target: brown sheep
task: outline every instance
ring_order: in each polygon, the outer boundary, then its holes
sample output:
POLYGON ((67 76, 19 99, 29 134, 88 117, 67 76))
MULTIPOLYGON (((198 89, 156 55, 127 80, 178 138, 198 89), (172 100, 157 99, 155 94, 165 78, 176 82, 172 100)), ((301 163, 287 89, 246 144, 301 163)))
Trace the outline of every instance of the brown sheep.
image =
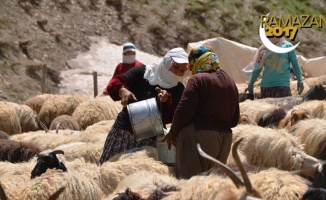
POLYGON ((19 142, 11 140, 4 139, 0 139, 0 161, 8 161, 14 163, 22 162, 26 162, 28 161, 35 156, 40 152, 39 148, 38 148, 32 144, 29 143, 19 142))
POLYGON ((39 114, 40 111, 42 106, 46 100, 52 96, 52 94, 40 94, 42 95, 38 95, 30 98, 25 101, 24 104, 28 106, 38 114, 39 114))
POLYGON ((45 125, 48 129, 50 125, 53 120, 58 116, 66 114, 71 116, 74 111, 79 104, 89 99, 85 96, 71 95, 53 95, 47 99, 44 103, 39 113, 39 118, 45 125))
POLYGON ((311 119, 313 118, 309 113, 308 111, 304 109, 299 109, 301 110, 292 110, 291 114, 286 116, 286 117, 279 122, 278 127, 279 129, 283 128, 287 128, 285 129, 290 130, 298 121, 306 119, 311 119))
POLYGON ((52 130, 65 129, 76 130, 80 130, 80 129, 79 125, 76 119, 69 115, 62 115, 58 116, 52 121, 49 129, 52 130))

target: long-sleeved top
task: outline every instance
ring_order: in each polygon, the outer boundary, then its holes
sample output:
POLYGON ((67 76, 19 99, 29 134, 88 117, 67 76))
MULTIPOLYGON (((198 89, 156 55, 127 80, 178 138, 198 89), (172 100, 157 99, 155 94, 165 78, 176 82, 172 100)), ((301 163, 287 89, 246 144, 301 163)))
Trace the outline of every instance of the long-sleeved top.
POLYGON ((136 60, 136 62, 130 64, 126 63, 119 63, 116 67, 114 73, 112 77, 115 77, 116 76, 124 73, 131 69, 131 68, 143 65, 145 65, 141 62, 136 60))
MULTIPOLYGON (((113 100, 118 101, 120 100, 119 93, 120 88, 123 86, 135 95, 138 101, 149 99, 157 96, 158 95, 155 89, 159 85, 152 86, 144 77, 145 69, 145 65, 137 67, 131 69, 125 73, 117 76, 113 78, 107 88, 107 91, 113 100)), ((160 87, 168 92, 169 96, 168 100, 162 104, 162 118, 163 124, 167 124, 172 122, 174 112, 181 98, 182 93, 184 90, 184 85, 179 82, 177 86, 170 88, 164 88, 160 87)), ((114 127, 129 131, 129 132, 133 132, 132 129, 127 108, 125 106, 122 111, 118 115, 114 127)))
MULTIPOLYGON (((287 53, 277 54, 279 53, 272 53, 266 57, 265 64, 264 62, 264 67, 259 69, 254 69, 250 79, 249 84, 253 85, 256 80, 261 72, 262 69, 264 69, 263 71, 261 85, 262 88, 277 87, 281 86, 290 87, 290 78, 291 74, 290 73, 291 67, 291 63, 295 74, 297 78, 298 83, 302 83, 302 74, 295 50, 291 51, 287 53)), ((294 46, 289 42, 286 41, 280 46, 284 48, 294 46)))
POLYGON ((103 92, 103 94, 108 95, 107 88, 110 84, 110 83, 114 77, 115 77, 126 72, 131 69, 135 67, 144 65, 144 64, 136 60, 136 62, 130 64, 124 63, 119 63, 116 67, 113 75, 103 92))
POLYGON ((175 112, 170 133, 176 137, 180 130, 193 121, 196 130, 211 130, 227 132, 232 132, 231 128, 237 126, 240 114, 238 95, 238 90, 234 81, 222 68, 208 72, 200 73, 192 76, 189 80, 187 84, 178 106, 175 112))

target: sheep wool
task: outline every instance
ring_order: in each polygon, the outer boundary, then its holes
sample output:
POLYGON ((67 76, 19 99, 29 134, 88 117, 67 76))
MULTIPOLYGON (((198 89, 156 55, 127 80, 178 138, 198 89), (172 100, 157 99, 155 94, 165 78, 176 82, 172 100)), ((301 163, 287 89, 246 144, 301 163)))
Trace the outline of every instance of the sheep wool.
POLYGON ((290 172, 281 170, 274 168, 269 168, 271 169, 264 170, 257 173, 252 174, 248 174, 250 179, 252 183, 258 187, 260 193, 264 198, 262 199, 275 200, 292 200, 301 199, 304 193, 308 188, 309 182, 305 179, 301 177, 290 172))
POLYGON ((298 105, 293 107, 293 110, 297 110, 304 109, 308 111, 310 115, 314 117, 315 118, 325 119, 326 121, 326 101, 320 100, 309 100, 311 101, 306 101, 298 105))
POLYGON ((169 167, 151 158, 145 158, 141 159, 126 159, 115 162, 109 162, 109 161, 102 164, 100 168, 101 180, 101 187, 103 192, 107 195, 113 192, 120 182, 122 180, 126 177, 134 173, 139 171, 140 169, 145 170, 151 172, 155 172, 161 174, 172 175, 170 172, 169 167))
POLYGON ((10 103, 8 102, 0 101, 0 131, 6 132, 9 135, 20 134, 21 132, 20 119, 16 112, 16 110, 14 107, 10 106, 10 103))
POLYGON ((325 132, 326 128, 326 120, 322 119, 309 119, 300 121, 295 125, 294 125, 290 131, 290 133, 299 138, 300 144, 301 142, 304 146, 304 150, 307 154, 312 156, 318 159, 326 160, 326 136, 325 132))
POLYGON ((80 129, 79 125, 76 119, 69 115, 63 114, 65 115, 56 116, 58 117, 54 118, 50 125, 50 130, 65 129, 76 130, 80 130, 80 129))
POLYGON ((295 137, 287 133, 287 131, 282 129, 278 130, 269 128, 265 128, 257 126, 243 124, 245 125, 239 125, 232 129, 233 131, 233 142, 243 137, 244 139, 239 146, 239 153, 245 155, 247 162, 256 166, 265 168, 274 167, 280 169, 289 171, 300 170, 303 159, 308 156, 303 150, 303 145, 299 143, 298 138, 295 137))
POLYGON ((50 125, 53 120, 58 116, 66 114, 71 116, 74 111, 79 104, 89 99, 85 96, 71 95, 53 95, 47 99, 43 104, 39 113, 39 117, 41 121, 42 122, 49 128, 50 125))
POLYGON ((52 94, 40 94, 42 95, 37 95, 28 99, 23 103, 28 106, 38 114, 39 114, 40 111, 42 106, 46 100, 52 96, 52 94))
POLYGON ((102 96, 91 99, 80 104, 75 110, 72 115, 75 119, 77 119, 79 125, 83 130, 87 128, 89 126, 101 121, 106 120, 114 120, 122 109, 121 105, 115 102, 108 96, 102 96))
POLYGON ((57 191, 62 187, 66 188, 59 196, 58 200, 71 199, 79 199, 96 200, 100 199, 103 195, 97 184, 90 180, 86 177, 78 173, 73 171, 69 172, 62 172, 58 170, 47 170, 45 173, 29 182, 23 190, 22 188, 21 200, 39 200, 48 199, 51 195, 57 191))

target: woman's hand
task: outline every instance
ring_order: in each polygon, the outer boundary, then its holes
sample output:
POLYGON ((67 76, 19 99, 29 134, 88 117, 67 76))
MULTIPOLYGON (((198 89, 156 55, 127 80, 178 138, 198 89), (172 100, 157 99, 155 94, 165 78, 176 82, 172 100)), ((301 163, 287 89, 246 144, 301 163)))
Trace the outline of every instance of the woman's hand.
POLYGON ((162 88, 156 87, 155 90, 157 91, 159 98, 160 96, 161 102, 166 102, 168 99, 168 92, 165 90, 160 89, 162 88))
POLYGON ((171 145, 177 146, 176 145, 176 137, 173 137, 172 134, 168 133, 167 136, 166 134, 162 140, 162 142, 166 141, 168 145, 168 149, 170 150, 171 149, 171 145))
POLYGON ((134 94, 124 87, 121 87, 119 91, 119 95, 121 99, 121 103, 125 108, 128 104, 129 100, 136 101, 137 101, 137 100, 134 94))

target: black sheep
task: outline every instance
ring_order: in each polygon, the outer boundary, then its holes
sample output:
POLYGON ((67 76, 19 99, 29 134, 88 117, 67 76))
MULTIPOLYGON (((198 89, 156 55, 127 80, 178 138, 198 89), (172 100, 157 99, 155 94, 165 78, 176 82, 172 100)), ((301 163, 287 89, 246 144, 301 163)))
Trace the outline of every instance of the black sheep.
POLYGON ((46 154, 39 154, 38 157, 37 162, 34 168, 31 173, 31 177, 32 179, 36 177, 37 176, 39 176, 45 172, 48 168, 52 169, 54 168, 63 170, 64 172, 68 170, 67 169, 63 162, 55 155, 58 154, 63 154, 65 153, 61 150, 55 150, 51 152, 46 154))

